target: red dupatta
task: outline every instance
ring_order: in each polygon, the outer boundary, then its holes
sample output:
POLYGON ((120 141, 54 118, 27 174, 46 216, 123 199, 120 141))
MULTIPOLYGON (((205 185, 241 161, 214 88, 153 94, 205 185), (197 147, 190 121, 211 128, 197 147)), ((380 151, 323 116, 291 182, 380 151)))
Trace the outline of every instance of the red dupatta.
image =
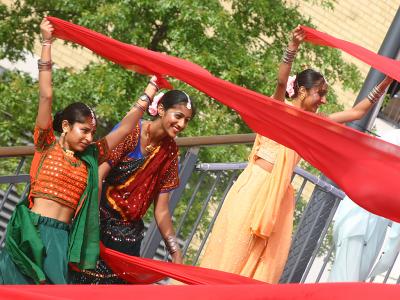
MULTIPOLYGON (((48 17, 55 29, 54 36, 75 42, 88 48, 105 58, 130 68, 134 66, 139 67, 142 72, 150 74, 167 74, 183 81, 214 98, 238 112, 246 123, 256 132, 294 150, 339 185, 342 190, 355 202, 367 210, 395 221, 400 221, 400 202, 396 193, 400 171, 400 147, 384 142, 312 113, 298 109, 215 77, 199 66, 181 59, 134 46, 125 44, 80 26, 52 17, 48 17)), ((375 67, 395 79, 400 80, 400 62, 373 53, 359 46, 304 27, 307 34, 306 39, 311 42, 341 49, 375 67)))
MULTIPOLYGON (((107 187, 106 195, 107 200, 115 210, 119 212, 122 217, 125 221, 129 221, 139 219, 143 217, 151 203, 160 192, 161 188, 162 179, 166 176, 171 164, 177 162, 178 150, 177 146, 174 140, 170 138, 165 138, 162 142, 147 158, 142 166, 122 184, 107 187)), ((175 186, 171 186, 173 189, 175 186)))

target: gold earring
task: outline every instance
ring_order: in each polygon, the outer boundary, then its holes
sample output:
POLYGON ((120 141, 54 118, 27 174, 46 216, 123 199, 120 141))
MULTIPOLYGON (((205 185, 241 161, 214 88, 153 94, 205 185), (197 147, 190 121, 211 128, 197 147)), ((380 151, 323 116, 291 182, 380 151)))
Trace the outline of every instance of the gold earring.
POLYGON ((306 96, 303 92, 300 96, 300 101, 301 103, 305 100, 306 96))

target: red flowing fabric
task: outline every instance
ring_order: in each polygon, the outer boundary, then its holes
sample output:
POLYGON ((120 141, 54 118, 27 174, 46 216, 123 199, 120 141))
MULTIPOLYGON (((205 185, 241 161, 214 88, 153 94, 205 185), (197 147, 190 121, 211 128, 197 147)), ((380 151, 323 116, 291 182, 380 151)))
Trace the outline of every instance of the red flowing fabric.
POLYGON ((172 278, 184 283, 193 285, 216 284, 266 284, 266 283, 238 275, 215 270, 167 262, 132 256, 107 248, 100 244, 101 256, 112 270, 122 278, 127 281, 132 283, 147 284, 156 282, 166 277, 172 278))
POLYGON ((398 81, 400 80, 400 61, 378 55, 358 45, 333 37, 327 34, 305 26, 301 26, 306 33, 306 41, 313 43, 313 44, 331 47, 339 49, 355 57, 394 79, 398 81))
MULTIPOLYGON (((399 222, 400 218, 400 201, 397 191, 400 171, 400 148, 314 114, 284 104, 271 98, 246 89, 215 77, 199 66, 184 60, 117 41, 85 28, 53 17, 48 17, 55 29, 54 36, 80 44, 105 58, 128 68, 132 68, 143 73, 169 75, 187 83, 235 110, 253 130, 282 144, 297 151, 305 159, 338 184, 351 199, 364 208, 374 213, 399 222)), ((339 48, 360 59, 400 81, 400 63, 391 59, 377 55, 359 46, 343 41, 304 26, 307 33, 307 39, 314 43, 339 48)))
POLYGON ((124 299, 155 299, 162 300, 166 299, 181 300, 209 300, 214 299, 223 300, 240 299, 255 300, 266 299, 295 300, 299 299, 316 300, 352 300, 356 299, 369 300, 385 299, 386 300, 395 300, 399 299, 400 291, 400 285, 361 283, 330 283, 328 284, 292 284, 270 285, 265 284, 255 285, 207 285, 185 286, 135 285, 75 285, 17 286, 0 286, 0 291, 1 299, 23 300, 27 299, 32 300, 43 300, 92 299, 101 300, 124 299))
MULTIPOLYGON (((55 18, 49 17, 55 28, 55 36, 78 43, 88 48, 109 60, 142 73, 170 75, 189 84, 237 111, 253 130, 293 149, 335 181, 358 204, 371 211, 400 222, 400 203, 396 192, 399 179, 400 161, 400 148, 315 115, 286 105, 264 96, 214 77, 201 67, 183 60, 118 42, 82 27, 55 18)), ((298 284, 275 285, 263 284, 248 284, 244 282, 248 278, 231 277, 222 272, 137 258, 127 257, 115 251, 102 248, 102 255, 113 268, 119 268, 121 263, 128 263, 132 268, 137 265, 152 276, 167 275, 189 283, 208 283, 207 285, 181 286, 134 285, 96 286, 73 285, 35 286, 0 286, 1 299, 124 299, 128 296, 140 299, 244 299, 310 299, 314 300, 331 299, 397 299, 400 292, 400 285, 362 283, 298 284), (217 284, 226 279, 225 283, 243 283, 241 284, 217 284)), ((308 34, 308 39, 313 42, 339 48, 359 58, 396 79, 400 80, 399 66, 397 62, 379 56, 348 42, 344 42, 324 34, 305 28, 308 34)))

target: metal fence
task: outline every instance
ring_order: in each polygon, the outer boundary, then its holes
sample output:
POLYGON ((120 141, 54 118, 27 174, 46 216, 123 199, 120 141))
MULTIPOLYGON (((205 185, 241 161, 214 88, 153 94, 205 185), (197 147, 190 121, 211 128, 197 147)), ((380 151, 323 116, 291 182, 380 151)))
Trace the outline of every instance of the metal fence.
POLYGON ((387 102, 385 106, 381 109, 379 113, 379 117, 389 122, 398 128, 400 127, 400 95, 397 94, 387 102))
MULTIPOLYGON (((205 149, 205 145, 220 145, 234 143, 249 143, 255 138, 251 134, 244 137, 226 138, 219 139, 214 137, 208 140, 186 138, 186 142, 177 143, 183 146, 189 146, 180 161, 180 186, 171 193, 170 205, 178 238, 180 240, 186 264, 197 265, 201 257, 214 223, 223 204, 224 198, 239 174, 246 166, 245 162, 229 163, 199 162, 199 154, 205 149)), ((334 254, 334 246, 332 242, 332 220, 337 207, 344 194, 339 189, 302 169, 296 168, 291 181, 296 191, 295 198, 296 203, 293 242, 290 256, 281 280, 282 283, 293 282, 323 282, 327 280, 334 254), (331 195, 331 203, 328 211, 322 206, 315 207, 308 201, 315 190, 331 195), (323 222, 322 230, 316 235, 311 233, 318 219, 323 222), (299 268, 303 264, 304 268, 299 268)), ((23 149, 16 154, 14 159, 15 169, 12 174, 0 176, 0 239, 0 243, 3 243, 6 224, 15 206, 26 194, 29 188, 29 176, 20 171, 24 169, 26 158, 31 152, 23 149), (19 160, 16 164, 15 159, 19 160)), ((150 212, 146 217, 147 223, 147 232, 141 248, 141 256, 166 260, 167 256, 162 239, 150 212)), ((398 262, 396 262, 387 273, 380 277, 371 279, 377 282, 400 282, 398 262)), ((7 159, 10 155, 5 153, 0 147, 0 158, 7 159)))

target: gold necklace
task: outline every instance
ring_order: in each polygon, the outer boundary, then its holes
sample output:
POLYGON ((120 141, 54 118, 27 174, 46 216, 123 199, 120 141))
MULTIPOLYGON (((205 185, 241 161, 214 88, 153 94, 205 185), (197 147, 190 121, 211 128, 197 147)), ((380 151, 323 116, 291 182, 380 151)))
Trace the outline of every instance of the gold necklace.
POLYGON ((59 144, 61 148, 65 154, 67 156, 72 158, 73 157, 74 157, 75 152, 71 150, 67 149, 63 146, 63 144, 64 140, 63 142, 59 141, 59 144))
POLYGON ((157 147, 157 145, 153 145, 151 144, 150 127, 151 123, 149 122, 146 128, 146 136, 148 141, 148 145, 145 147, 145 151, 148 153, 150 153, 154 151, 157 147))
POLYGON ((67 149, 63 149, 66 155, 66 156, 70 157, 74 157, 74 153, 75 155, 74 151, 67 149))

